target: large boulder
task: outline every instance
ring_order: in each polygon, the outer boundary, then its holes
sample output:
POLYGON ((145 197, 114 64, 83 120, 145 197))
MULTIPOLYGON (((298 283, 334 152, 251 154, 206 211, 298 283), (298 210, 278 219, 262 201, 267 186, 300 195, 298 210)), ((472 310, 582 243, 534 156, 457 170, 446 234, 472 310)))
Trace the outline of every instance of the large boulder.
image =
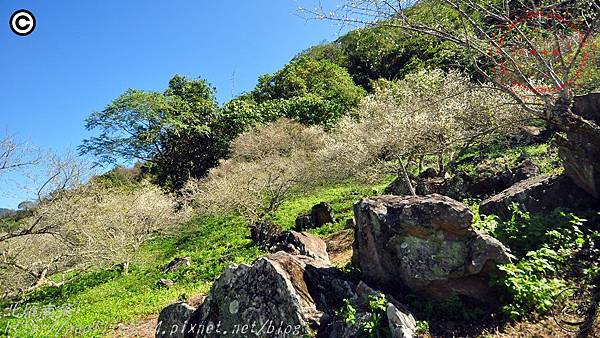
POLYGON ((585 208, 598 208, 598 202, 574 183, 571 178, 563 174, 554 174, 546 176, 536 177, 521 181, 496 195, 484 200, 481 204, 479 210, 481 214, 489 215, 492 214, 496 215, 503 219, 509 219, 512 213, 511 206, 515 202, 521 209, 534 213, 547 213, 559 207, 574 210, 585 208))
MULTIPOLYGON (((338 312, 346 299, 357 299, 356 284, 346 279, 345 275, 322 260, 303 256, 294 256, 284 252, 278 252, 256 260, 252 265, 230 266, 214 283, 209 295, 201 307, 196 310, 189 320, 188 331, 185 337, 218 337, 222 336, 267 337, 304 337, 310 332, 316 333, 319 337, 340 337, 328 334, 329 328, 333 326, 338 312)), ((405 332, 410 332, 411 316, 397 307, 399 314, 393 321, 396 329, 405 332)), ((358 335, 346 335, 351 338, 358 335)))
POLYGON ((355 204, 354 209, 356 224, 353 263, 360 268, 365 280, 393 292, 399 292, 407 288, 417 293, 437 299, 444 299, 456 295, 487 303, 493 302, 496 298, 489 286, 490 273, 497 271, 496 265, 509 262, 509 255, 505 247, 498 241, 477 231, 471 225, 474 216, 466 205, 444 196, 435 194, 424 196, 382 196, 365 199, 355 204))
POLYGON ((322 239, 314 235, 306 233, 293 231, 284 231, 274 240, 270 250, 275 252, 280 251, 284 251, 294 255, 301 255, 329 262, 329 257, 327 253, 327 245, 322 239))
POLYGON ((591 134, 586 128, 569 128, 567 131, 567 139, 558 135, 557 140, 559 152, 566 174, 570 176, 574 183, 587 192, 595 198, 600 198, 600 133, 597 128, 600 123, 600 93, 590 93, 590 94, 574 97, 571 110, 576 117, 580 117, 588 121, 588 125, 595 125, 596 130, 591 134))
POLYGON ((197 309, 183 302, 177 302, 166 307, 160 312, 156 329, 156 338, 183 338, 185 334, 189 329, 188 322, 193 312, 197 309))

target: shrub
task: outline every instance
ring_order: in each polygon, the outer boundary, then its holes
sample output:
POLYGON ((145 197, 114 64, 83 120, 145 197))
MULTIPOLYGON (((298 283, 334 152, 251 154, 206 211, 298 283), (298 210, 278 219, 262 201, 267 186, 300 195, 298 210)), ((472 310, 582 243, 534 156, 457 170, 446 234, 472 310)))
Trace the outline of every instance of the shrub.
POLYGON ((231 156, 229 160, 222 161, 218 167, 211 170, 206 178, 201 180, 191 180, 186 187, 186 193, 192 204, 199 211, 210 214, 236 213, 242 215, 251 223, 270 217, 295 188, 299 188, 312 181, 311 173, 316 152, 321 146, 324 135, 317 127, 310 128, 286 119, 281 119, 271 124, 240 135, 233 143, 231 156))
POLYGON ((555 278, 557 271, 555 266, 563 259, 553 250, 546 248, 542 248, 536 251, 532 251, 528 252, 525 258, 514 264, 506 264, 499 267, 506 275, 495 283, 504 288, 511 297, 510 303, 502 307, 503 313, 512 319, 517 319, 538 314, 543 314, 549 311, 553 304, 554 297, 567 286, 566 282, 559 278, 555 278))
POLYGON ((177 210, 176 200, 171 195, 166 195, 156 186, 143 181, 135 190, 117 188, 111 185, 92 183, 83 185, 56 195, 51 199, 44 200, 20 229, 11 233, 0 233, 0 237, 5 239, 0 242, 0 279, 5 292, 13 292, 19 289, 25 290, 48 283, 47 277, 66 270, 108 264, 123 264, 125 274, 134 255, 143 243, 172 228, 187 216, 185 210, 177 210))
POLYGON ((401 81, 378 81, 374 94, 367 96, 356 109, 359 120, 347 117, 332 133, 331 140, 322 154, 322 164, 330 169, 324 172, 339 177, 385 175, 398 170, 402 167, 402 162, 413 162, 427 155, 437 156, 441 176, 445 171, 445 163, 454 159, 460 152, 476 141, 481 142, 489 141, 514 130, 529 116, 513 105, 511 99, 496 92, 471 84, 469 78, 458 72, 445 73, 439 69, 410 75, 401 81))

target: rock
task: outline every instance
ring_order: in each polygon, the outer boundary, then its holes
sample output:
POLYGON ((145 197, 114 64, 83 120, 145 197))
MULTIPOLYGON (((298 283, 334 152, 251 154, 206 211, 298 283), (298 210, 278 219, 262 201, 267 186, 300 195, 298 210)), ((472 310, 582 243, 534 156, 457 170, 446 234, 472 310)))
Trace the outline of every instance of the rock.
POLYGON ((310 215, 301 215, 296 218, 295 223, 295 229, 298 231, 302 231, 313 228, 310 215))
POLYGON ((568 176, 560 174, 555 174, 547 176, 536 177, 522 181, 499 193, 483 201, 480 206, 479 213, 487 215, 493 214, 498 216, 503 219, 510 219, 512 213, 510 208, 513 203, 517 203, 521 209, 534 213, 547 213, 559 207, 573 210, 580 209, 598 208, 598 201, 592 198, 584 191, 575 185, 568 176))
POLYGON ((180 302, 169 305, 160 312, 156 329, 156 338, 183 338, 185 333, 189 330, 188 321, 192 314, 196 309, 185 303, 180 302))
POLYGON ((430 178, 434 178, 438 177, 438 172, 433 168, 428 168, 426 169, 417 176, 420 178, 426 179, 430 178))
POLYGON ((311 222, 314 227, 318 227, 322 226, 326 224, 334 223, 334 214, 330 204, 326 202, 322 202, 312 207, 311 212, 311 222))
POLYGON ((454 295, 462 296, 484 303, 492 303, 497 299, 489 286, 490 273, 496 271, 496 265, 508 262, 510 257, 503 245, 489 236, 485 236, 471 227, 473 215, 466 205, 444 196, 435 194, 424 196, 382 196, 365 199, 355 204, 354 209, 356 223, 353 263, 361 269, 364 280, 394 293, 407 288, 417 293, 437 299, 446 299, 454 295))
MULTIPOLYGON (((399 176, 389 185, 384 189, 384 193, 387 194, 400 196, 411 195, 411 191, 404 178, 399 176)), ((416 181, 415 183, 414 181, 410 183, 415 187, 416 185, 416 181)))
POLYGON ((397 338, 408 338, 415 337, 416 331, 416 322, 413 316, 405 313, 401 311, 395 306, 389 302, 386 308, 386 313, 388 321, 389 329, 392 337, 397 338))
POLYGON ((448 179, 446 181, 445 185, 441 194, 457 200, 462 200, 466 198, 471 197, 467 192, 468 188, 472 183, 472 179, 468 174, 463 171, 458 171, 448 179))
POLYGON ((250 238, 260 247, 264 249, 268 248, 270 246, 272 241, 276 239, 282 231, 282 229, 280 226, 269 221, 261 221, 256 223, 250 227, 250 238))
POLYGON ((585 95, 574 96, 573 101, 573 105, 571 109, 573 113, 591 121, 595 122, 596 124, 600 124, 600 93, 590 93, 585 95))
POLYGON ((271 251, 283 251, 295 255, 302 255, 329 262, 329 257, 327 253, 327 245, 323 240, 316 236, 306 233, 301 233, 293 231, 285 231, 278 236, 274 241, 271 247, 271 251))
POLYGON ((476 181, 467 187, 467 192, 469 196, 476 197, 487 197, 495 194, 504 190, 512 185, 513 181, 513 173, 510 168, 506 168, 502 171, 498 172, 491 176, 478 181, 476 181))
POLYGON ((171 280, 169 279, 161 279, 155 284, 159 287, 165 288, 169 288, 173 286, 174 284, 175 283, 171 280))
POLYGON ((570 176, 574 183, 595 198, 600 198, 600 164, 597 162, 600 157, 600 148, 586 142, 586 137, 572 132, 567 134, 568 140, 559 136, 556 139, 556 143, 558 144, 559 156, 565 169, 565 173, 570 176))
POLYGON ((283 251, 256 260, 252 265, 233 266, 226 269, 213 285, 207 298, 200 308, 195 311, 189 321, 190 325, 194 325, 194 330, 187 333, 185 337, 253 336, 262 337, 299 337, 307 334, 309 328, 318 329, 321 323, 332 317, 342 305, 344 299, 353 297, 353 285, 344 279, 344 274, 321 260, 303 256, 293 256, 283 251))
POLYGON ((538 175, 540 171, 539 167, 532 161, 530 159, 526 159, 514 169, 512 171, 511 185, 521 181, 527 179, 534 177, 538 175))
POLYGON ((191 266, 191 261, 190 263, 191 258, 189 257, 183 257, 185 258, 180 257, 176 257, 163 268, 163 272, 165 273, 174 272, 180 269, 181 267, 186 266, 191 266))
MULTIPOLYGON (((560 136, 557 137, 557 141, 559 152, 566 174, 570 176, 574 183, 595 198, 600 198, 600 135, 597 130, 590 134, 589 130, 577 128, 568 128, 567 133, 567 138, 560 136)), ((590 94, 574 97, 571 110, 574 114, 587 120, 593 124, 600 125, 600 93, 590 93, 590 94)))

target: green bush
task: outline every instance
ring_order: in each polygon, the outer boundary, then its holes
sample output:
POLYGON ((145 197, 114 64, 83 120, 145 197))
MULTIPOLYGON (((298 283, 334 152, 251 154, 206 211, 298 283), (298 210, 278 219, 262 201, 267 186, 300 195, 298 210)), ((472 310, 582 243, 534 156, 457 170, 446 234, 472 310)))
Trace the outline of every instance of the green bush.
POLYGON ((284 68, 271 75, 267 74, 260 77, 256 88, 251 92, 231 101, 226 106, 225 111, 235 115, 251 117, 251 121, 269 122, 281 117, 286 117, 307 125, 319 125, 327 127, 331 127, 352 108, 356 107, 365 93, 363 89, 355 84, 345 69, 327 60, 319 60, 309 57, 300 57, 287 64, 284 68))
MULTIPOLYGON (((510 220, 503 222, 499 221, 495 216, 489 216, 479 222, 479 226, 486 229, 494 236, 500 240, 521 257, 519 261, 503 265, 499 267, 504 274, 493 279, 492 283, 504 289, 509 298, 501 310, 509 319, 517 319, 525 317, 533 317, 544 314, 550 311, 555 297, 570 284, 567 279, 567 270, 576 260, 576 254, 593 244, 596 233, 584 233, 580 228, 586 220, 578 217, 574 214, 556 211, 547 216, 532 215, 519 209, 516 205, 512 205, 513 215, 510 220)), ((584 267, 591 264, 591 269, 582 269, 593 274, 593 266, 596 264, 593 259, 588 262, 578 262, 584 267)))
POLYGON ((556 251, 546 248, 539 249, 541 250, 528 252, 526 257, 519 262, 502 265, 500 268, 506 275, 495 281, 495 284, 504 288, 511 297, 510 303, 502 307, 502 312, 511 319, 517 319, 538 314, 543 314, 547 312, 551 309, 554 297, 562 290, 566 287, 566 282, 562 279, 553 277, 557 272, 555 266, 563 259, 556 251))

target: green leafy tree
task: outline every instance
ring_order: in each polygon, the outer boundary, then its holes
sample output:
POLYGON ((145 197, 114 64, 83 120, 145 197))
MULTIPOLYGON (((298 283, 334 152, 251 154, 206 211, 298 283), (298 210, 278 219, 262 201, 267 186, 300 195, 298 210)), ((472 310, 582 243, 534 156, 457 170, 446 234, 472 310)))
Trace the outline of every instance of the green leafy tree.
POLYGON ((253 115, 253 121, 267 122, 282 117, 290 118, 306 125, 318 125, 329 127, 333 125, 350 110, 356 106, 365 94, 364 90, 355 84, 345 69, 327 60, 319 60, 309 57, 301 57, 292 61, 282 69, 271 75, 264 75, 259 78, 259 83, 253 91, 235 100, 235 104, 231 104, 229 108, 240 109, 242 115, 253 115))
POLYGON ((219 127, 220 111, 215 99, 215 90, 204 80, 191 80, 181 76, 175 76, 169 83, 169 87, 164 93, 143 91, 130 89, 116 99, 103 110, 92 114, 86 119, 86 129, 91 130, 100 130, 99 135, 86 139, 79 148, 80 152, 96 156, 101 163, 117 163, 123 160, 141 160, 162 186, 177 189, 181 187, 189 177, 201 177, 226 154, 229 135, 219 127))

